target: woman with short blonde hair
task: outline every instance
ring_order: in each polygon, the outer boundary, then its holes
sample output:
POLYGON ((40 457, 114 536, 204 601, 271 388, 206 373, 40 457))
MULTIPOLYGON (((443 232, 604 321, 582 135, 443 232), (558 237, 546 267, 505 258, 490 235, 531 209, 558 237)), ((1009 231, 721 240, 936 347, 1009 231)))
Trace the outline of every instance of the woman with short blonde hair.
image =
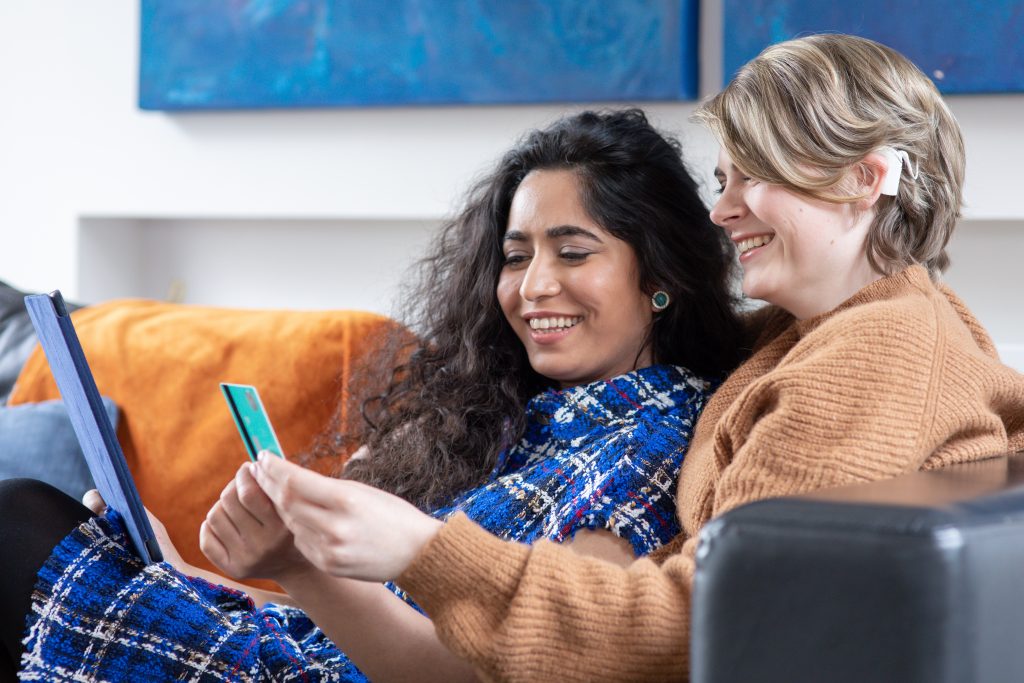
POLYGON ((879 198, 868 236, 868 260, 877 271, 889 275, 913 263, 924 265, 934 277, 950 263, 945 248, 960 216, 966 154, 959 126, 932 82, 911 62, 892 49, 873 41, 834 34, 822 34, 770 46, 740 70, 726 88, 697 109, 694 117, 709 128, 735 163, 757 178, 822 201, 855 203, 863 198, 843 182, 852 169, 857 169, 868 154, 886 146, 906 153, 901 174, 907 179, 896 196, 879 198))

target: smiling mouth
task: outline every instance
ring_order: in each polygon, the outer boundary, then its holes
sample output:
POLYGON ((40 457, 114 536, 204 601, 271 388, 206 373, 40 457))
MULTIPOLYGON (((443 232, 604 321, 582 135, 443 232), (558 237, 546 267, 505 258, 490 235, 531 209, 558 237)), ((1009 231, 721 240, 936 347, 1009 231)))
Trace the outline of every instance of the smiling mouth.
POLYGON ((774 234, 767 234, 765 235, 760 235, 744 239, 736 243, 737 249, 740 255, 741 255, 753 249, 767 244, 774 239, 774 234))
POLYGON ((527 322, 532 331, 547 332, 554 332, 569 329, 573 327, 583 320, 583 316, 575 316, 571 317, 532 318, 527 322))

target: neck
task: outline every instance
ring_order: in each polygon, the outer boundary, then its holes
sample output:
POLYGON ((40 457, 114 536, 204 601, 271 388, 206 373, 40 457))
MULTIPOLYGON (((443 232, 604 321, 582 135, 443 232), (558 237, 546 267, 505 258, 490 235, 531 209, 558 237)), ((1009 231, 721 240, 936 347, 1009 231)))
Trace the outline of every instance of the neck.
POLYGON ((874 270, 865 257, 860 264, 849 272, 845 277, 831 281, 828 287, 819 288, 812 299, 792 306, 783 306, 799 320, 809 319, 825 313, 834 309, 865 287, 882 278, 884 275, 874 270))

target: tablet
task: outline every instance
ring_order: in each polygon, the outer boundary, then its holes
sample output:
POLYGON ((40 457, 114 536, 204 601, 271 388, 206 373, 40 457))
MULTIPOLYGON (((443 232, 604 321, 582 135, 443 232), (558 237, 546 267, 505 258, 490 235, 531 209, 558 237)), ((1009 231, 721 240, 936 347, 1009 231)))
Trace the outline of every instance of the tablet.
POLYGON ((25 296, 25 304, 42 346, 94 481, 107 506, 117 511, 123 519, 134 548, 145 564, 162 561, 162 554, 117 439, 115 431, 104 409, 99 393, 60 292, 55 291, 47 294, 25 296))

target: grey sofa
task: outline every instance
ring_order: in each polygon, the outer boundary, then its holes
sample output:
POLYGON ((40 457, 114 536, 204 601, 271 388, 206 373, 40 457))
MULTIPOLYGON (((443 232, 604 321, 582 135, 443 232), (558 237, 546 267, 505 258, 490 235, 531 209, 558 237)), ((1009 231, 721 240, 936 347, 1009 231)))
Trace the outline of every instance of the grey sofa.
POLYGON ((1024 452, 868 484, 752 503, 715 518, 701 532, 694 593, 691 679, 695 683, 819 681, 823 682, 986 683, 1024 681, 1024 452))

